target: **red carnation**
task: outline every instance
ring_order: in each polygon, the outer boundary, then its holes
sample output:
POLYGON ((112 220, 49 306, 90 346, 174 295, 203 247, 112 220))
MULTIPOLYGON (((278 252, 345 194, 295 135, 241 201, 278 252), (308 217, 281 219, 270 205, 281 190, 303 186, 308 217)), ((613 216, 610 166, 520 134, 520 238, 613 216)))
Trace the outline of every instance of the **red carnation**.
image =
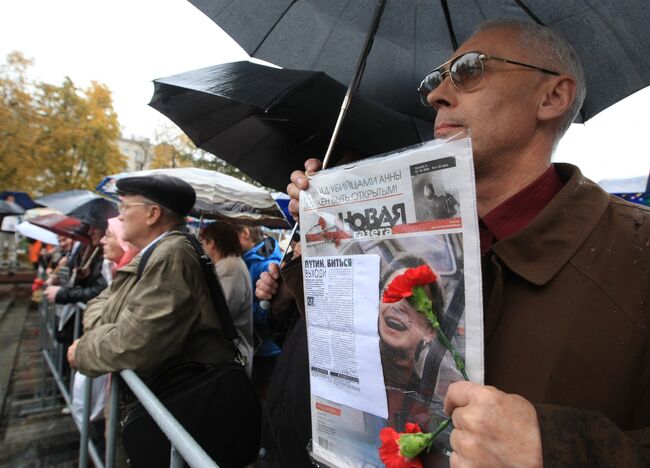
POLYGON ((32 288, 32 292, 34 292, 37 290, 41 289, 41 288, 44 284, 44 280, 39 278, 35 278, 32 284, 31 290, 32 288))
POLYGON ((422 286, 433 283, 437 280, 437 276, 428 265, 422 265, 415 268, 409 268, 402 274, 394 278, 385 290, 382 298, 382 302, 387 303, 393 303, 412 296, 414 287, 418 286, 422 286))
MULTIPOLYGON (((408 458, 400 453, 400 446, 398 442, 403 433, 399 433, 389 426, 380 430, 380 439, 382 444, 379 450, 379 455, 381 460, 387 468, 422 468, 422 463, 419 458, 408 458)), ((418 424, 411 423, 407 423, 405 429, 405 433, 413 434, 414 433, 421 433, 422 431, 418 424)))

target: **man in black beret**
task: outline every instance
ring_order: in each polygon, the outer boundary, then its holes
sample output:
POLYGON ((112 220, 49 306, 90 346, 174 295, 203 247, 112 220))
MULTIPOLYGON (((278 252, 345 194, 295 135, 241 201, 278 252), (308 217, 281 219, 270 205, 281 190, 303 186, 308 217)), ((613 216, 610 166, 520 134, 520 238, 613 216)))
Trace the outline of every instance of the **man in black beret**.
POLYGON ((196 197, 192 187, 180 179, 163 175, 124 178, 116 184, 120 197, 119 216, 124 228, 124 239, 142 250, 131 262, 118 270, 110 287, 88 304, 83 321, 85 334, 69 348, 68 357, 70 364, 86 375, 93 377, 109 372, 131 368, 147 383, 170 368, 184 362, 196 362, 216 364, 234 359, 233 353, 223 337, 218 319, 212 305, 198 255, 185 235, 185 217, 192 208, 196 197), (141 274, 138 279, 138 267, 142 257, 149 249, 153 249, 141 274))

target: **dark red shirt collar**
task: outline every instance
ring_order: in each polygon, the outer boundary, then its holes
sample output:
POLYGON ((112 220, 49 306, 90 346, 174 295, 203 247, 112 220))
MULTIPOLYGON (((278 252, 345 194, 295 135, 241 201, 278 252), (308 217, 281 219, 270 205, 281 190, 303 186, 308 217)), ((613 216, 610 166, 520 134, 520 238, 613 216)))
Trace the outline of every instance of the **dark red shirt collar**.
POLYGON ((536 180, 492 210, 479 220, 479 227, 481 254, 487 253, 495 242, 504 239, 526 227, 547 205, 563 187, 563 183, 557 174, 555 167, 551 166, 536 180))

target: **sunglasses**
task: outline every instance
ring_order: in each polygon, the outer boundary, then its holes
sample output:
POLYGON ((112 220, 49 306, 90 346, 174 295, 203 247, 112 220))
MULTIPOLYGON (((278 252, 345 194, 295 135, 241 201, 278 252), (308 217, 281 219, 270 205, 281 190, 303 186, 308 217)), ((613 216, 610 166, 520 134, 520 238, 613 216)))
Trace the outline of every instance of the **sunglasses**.
POLYGON ((491 60, 522 66, 549 74, 559 76, 560 73, 533 65, 487 55, 477 51, 471 51, 449 60, 426 75, 420 84, 417 90, 420 95, 421 102, 425 106, 430 106, 427 100, 427 96, 443 82, 445 75, 449 75, 453 86, 457 89, 466 89, 472 85, 477 84, 482 78, 485 68, 484 61, 491 60), (443 70, 448 64, 449 66, 447 70, 443 70))

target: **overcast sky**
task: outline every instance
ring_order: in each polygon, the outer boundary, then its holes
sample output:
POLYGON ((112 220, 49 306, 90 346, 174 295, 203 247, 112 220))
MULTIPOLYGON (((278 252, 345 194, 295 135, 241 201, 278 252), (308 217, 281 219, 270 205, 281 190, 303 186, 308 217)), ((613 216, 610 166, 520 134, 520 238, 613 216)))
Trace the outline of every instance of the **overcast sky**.
MULTIPOLYGON (((114 103, 124 135, 153 138, 156 128, 169 123, 168 119, 147 106, 153 91, 152 79, 220 63, 247 59, 246 53, 210 20, 185 0, 57 0, 8 0, 3 3, 0 19, 0 59, 4 62, 8 53, 16 49, 36 61, 30 77, 59 85, 66 74, 78 85, 86 86, 92 79, 107 84, 113 92, 114 103)), ((646 88, 598 115, 584 125, 574 125, 559 146, 554 160, 571 162, 580 166, 587 176, 597 181, 606 178, 629 177, 647 174, 650 167, 650 146, 647 142, 650 129, 650 88, 646 88)))

